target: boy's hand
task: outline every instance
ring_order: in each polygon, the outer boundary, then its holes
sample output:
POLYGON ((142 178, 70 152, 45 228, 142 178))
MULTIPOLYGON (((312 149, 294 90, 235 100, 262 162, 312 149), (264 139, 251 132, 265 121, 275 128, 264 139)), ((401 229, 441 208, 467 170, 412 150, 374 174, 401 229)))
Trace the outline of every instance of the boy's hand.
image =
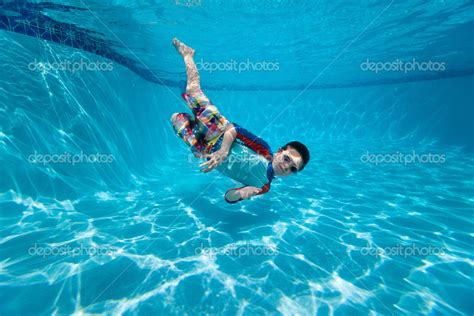
POLYGON ((236 138, 237 133, 235 129, 233 124, 228 124, 226 128, 220 149, 212 154, 202 156, 205 158, 209 158, 209 160, 199 165, 204 168, 200 170, 203 172, 208 172, 212 170, 222 163, 228 156, 231 147, 233 143, 236 138))
POLYGON ((225 199, 230 203, 234 203, 239 201, 242 200, 247 199, 258 194, 259 193, 261 189, 256 187, 250 186, 246 186, 246 187, 235 189, 231 189, 227 191, 225 195, 225 199))
POLYGON ((222 163, 228 156, 229 151, 222 149, 219 150, 209 155, 204 155, 203 158, 209 158, 209 160, 201 164, 200 163, 200 167, 204 167, 200 170, 205 173, 206 173, 212 170, 222 163))
POLYGON ((260 188, 255 187, 251 186, 247 186, 239 190, 240 196, 243 199, 247 199, 258 194, 260 192, 260 188))

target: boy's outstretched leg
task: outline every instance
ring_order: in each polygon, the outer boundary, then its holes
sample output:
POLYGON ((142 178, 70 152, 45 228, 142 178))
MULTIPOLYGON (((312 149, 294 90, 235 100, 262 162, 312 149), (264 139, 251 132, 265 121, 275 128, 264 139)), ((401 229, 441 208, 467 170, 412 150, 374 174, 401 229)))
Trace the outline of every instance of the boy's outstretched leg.
POLYGON ((195 52, 193 48, 187 46, 174 37, 172 43, 183 58, 186 68, 187 79, 186 94, 183 95, 189 107, 192 111, 195 117, 195 121, 199 126, 199 132, 204 136, 204 140, 210 144, 218 140, 218 137, 224 133, 228 122, 227 120, 211 102, 201 89, 200 78, 196 65, 193 59, 195 52))
POLYGON ((186 69, 187 80, 186 93, 190 95, 194 95, 201 91, 200 80, 200 76, 193 58, 195 51, 193 48, 187 46, 176 38, 174 38, 172 42, 175 47, 182 57, 185 63, 186 69))

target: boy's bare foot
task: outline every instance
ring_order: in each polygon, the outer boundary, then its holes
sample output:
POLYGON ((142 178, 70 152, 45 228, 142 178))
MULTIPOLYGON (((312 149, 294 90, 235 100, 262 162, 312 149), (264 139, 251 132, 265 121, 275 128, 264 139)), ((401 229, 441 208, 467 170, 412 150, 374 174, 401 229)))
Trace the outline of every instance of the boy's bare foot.
POLYGON ((183 58, 187 56, 193 57, 195 52, 196 51, 192 48, 187 46, 176 38, 175 37, 172 41, 172 43, 183 58))

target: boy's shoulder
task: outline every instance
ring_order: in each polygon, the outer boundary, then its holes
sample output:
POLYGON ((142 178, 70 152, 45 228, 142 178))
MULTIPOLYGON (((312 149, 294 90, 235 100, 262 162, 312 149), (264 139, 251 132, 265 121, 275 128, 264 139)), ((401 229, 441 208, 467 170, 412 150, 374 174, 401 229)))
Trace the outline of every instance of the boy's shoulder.
POLYGON ((235 129, 237 133, 236 138, 244 145, 255 152, 263 156, 268 160, 271 160, 273 155, 272 151, 269 145, 266 141, 252 133, 246 129, 239 125, 235 123, 233 123, 235 129))

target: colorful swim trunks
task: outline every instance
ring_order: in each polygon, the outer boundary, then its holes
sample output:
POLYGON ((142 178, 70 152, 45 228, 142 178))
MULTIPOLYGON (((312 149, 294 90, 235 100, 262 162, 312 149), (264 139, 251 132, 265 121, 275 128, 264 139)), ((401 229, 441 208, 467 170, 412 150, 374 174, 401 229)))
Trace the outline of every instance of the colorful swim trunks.
POLYGON ((194 115, 194 122, 196 123, 197 131, 195 131, 202 135, 203 140, 207 145, 208 150, 218 141, 220 136, 224 133, 226 128, 229 123, 227 119, 223 116, 202 91, 199 91, 198 93, 191 95, 184 93, 182 95, 185 100, 192 111, 194 115))

